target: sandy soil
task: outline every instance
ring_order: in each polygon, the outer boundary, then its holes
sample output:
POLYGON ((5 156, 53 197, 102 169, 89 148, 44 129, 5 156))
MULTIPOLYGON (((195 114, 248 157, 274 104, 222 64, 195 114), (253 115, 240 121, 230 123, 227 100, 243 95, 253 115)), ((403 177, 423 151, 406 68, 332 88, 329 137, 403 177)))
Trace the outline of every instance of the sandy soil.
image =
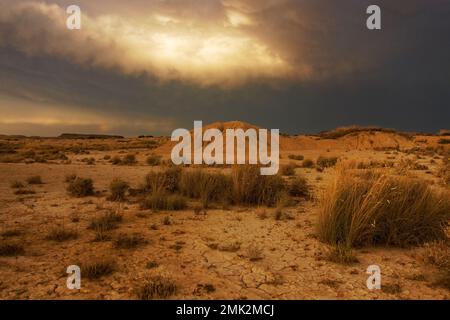
MULTIPOLYGON (((71 161, 48 163, 0 163, 0 231, 16 229, 22 232, 15 238, 25 247, 25 253, 16 257, 0 257, 0 299, 136 299, 136 290, 145 278, 152 275, 163 275, 177 283, 178 291, 174 299, 449 299, 449 291, 432 285, 436 272, 417 259, 417 249, 369 248, 355 250, 360 263, 342 265, 327 261, 324 256, 329 247, 316 239, 314 228, 318 209, 316 199, 333 174, 333 169, 326 169, 323 173, 313 169, 297 168, 296 173, 307 178, 313 190, 314 199, 299 201, 296 205, 286 209, 291 219, 279 220, 274 219, 274 209, 249 207, 211 208, 204 214, 197 214, 191 209, 179 212, 154 212, 140 209, 139 204, 132 201, 120 203, 107 201, 109 183, 116 177, 122 178, 136 188, 152 168, 144 164, 145 156, 150 153, 147 149, 138 149, 138 164, 131 166, 116 166, 103 159, 104 155, 120 154, 120 150, 110 151, 91 151, 89 155, 66 154, 71 161), (110 241, 94 242, 94 231, 88 229, 91 219, 111 209, 122 213, 124 218, 118 229, 111 231, 112 238, 122 233, 138 233, 149 242, 135 249, 115 249, 110 241), (117 263, 117 270, 111 275, 95 280, 82 279, 82 290, 69 290, 66 286, 66 267, 95 257, 112 257, 117 263), (92 178, 99 195, 83 198, 74 198, 66 193, 65 175, 73 173, 92 178), (79 238, 61 243, 45 240, 49 230, 57 225, 78 230, 79 238), (29 195, 15 195, 10 183, 15 180, 24 181, 32 175, 41 175, 44 184, 27 187, 37 193, 29 195), (366 286, 366 267, 374 264, 381 266, 383 290, 369 291, 366 286), (260 259, 252 262, 249 258, 249 249, 260 251, 260 259), (87 156, 97 159, 95 165, 88 165, 80 161, 87 156), (237 243, 235 250, 225 252, 223 247, 237 243), (149 269, 146 264, 154 260, 159 266, 149 269), (162 221, 168 215, 172 223, 165 226, 162 221), (266 210, 267 217, 263 219, 261 211, 266 210)), ((427 171, 414 171, 416 175, 438 184, 440 179, 435 175, 439 163, 433 163, 433 156, 424 156, 417 160, 414 154, 375 151, 375 146, 410 148, 421 144, 417 140, 428 145, 436 144, 436 137, 417 137, 411 141, 398 136, 385 137, 373 136, 346 137, 338 140, 319 140, 313 137, 284 137, 282 143, 282 163, 289 163, 289 154, 301 154, 314 160, 320 155, 333 156, 361 161, 393 159, 396 163, 402 158, 413 158, 429 167, 427 171), (388 146, 379 142, 384 140, 388 146)), ((154 151, 168 157, 168 146, 162 146, 154 151)))

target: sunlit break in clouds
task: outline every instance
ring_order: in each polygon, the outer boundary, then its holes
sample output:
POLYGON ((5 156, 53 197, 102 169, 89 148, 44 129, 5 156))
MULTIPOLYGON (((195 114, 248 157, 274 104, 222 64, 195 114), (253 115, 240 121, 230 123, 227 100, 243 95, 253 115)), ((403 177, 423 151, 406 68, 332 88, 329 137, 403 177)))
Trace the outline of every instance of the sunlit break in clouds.
POLYGON ((122 135, 169 134, 175 127, 189 127, 195 119, 207 123, 238 120, 269 128, 277 128, 286 133, 312 133, 340 126, 357 125, 374 125, 412 131, 418 130, 435 132, 448 126, 450 93, 447 86, 450 81, 450 2, 446 0, 384 0, 376 1, 382 12, 382 29, 370 31, 366 25, 370 0, 130 0, 18 0, 0 0, 0 134, 57 135, 64 131, 113 133, 122 135), (81 9, 81 30, 69 30, 66 25, 69 5, 78 5, 81 9))

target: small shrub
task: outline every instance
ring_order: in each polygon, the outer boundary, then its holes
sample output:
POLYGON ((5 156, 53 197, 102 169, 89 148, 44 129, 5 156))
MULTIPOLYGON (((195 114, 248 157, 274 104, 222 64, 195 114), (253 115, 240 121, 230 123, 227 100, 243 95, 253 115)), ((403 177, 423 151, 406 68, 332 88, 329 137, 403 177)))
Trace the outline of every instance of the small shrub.
POLYGON ((290 195, 296 197, 305 197, 309 196, 309 187, 306 179, 302 177, 297 177, 290 183, 288 191, 290 195))
POLYGON ((69 230, 62 227, 58 227, 51 230, 49 234, 46 236, 46 240, 49 240, 58 242, 62 242, 75 239, 79 237, 77 232, 73 230, 69 230))
POLYGON ((247 258, 251 261, 257 261, 263 259, 263 252, 261 248, 254 246, 249 246, 251 247, 247 248, 247 258))
POLYGON ((13 256, 23 255, 25 250, 24 249, 22 245, 15 243, 5 242, 1 241, 3 242, 0 242, 0 256, 4 256, 8 257, 13 256))
POLYGON ((40 176, 31 176, 26 179, 27 183, 31 185, 43 184, 42 180, 40 176))
POLYGON ((121 162, 122 165, 133 165, 137 163, 136 156, 133 154, 129 154, 125 155, 121 162))
POLYGON ((19 189, 24 187, 23 183, 19 181, 13 181, 12 183, 11 181, 10 187, 14 189, 19 189))
POLYGON ((184 195, 191 198, 200 199, 204 208, 207 208, 209 203, 216 201, 220 201, 225 203, 229 202, 231 197, 232 183, 231 177, 218 173, 208 173, 201 169, 198 169, 193 171, 183 172, 179 184, 180 192, 184 195))
POLYGON ((450 144, 450 139, 441 139, 437 142, 440 144, 450 144))
POLYGON ((445 185, 450 187, 450 164, 448 163, 444 163, 439 170, 438 175, 441 177, 444 184, 445 185))
POLYGON ((155 192, 165 191, 171 193, 178 191, 179 181, 181 176, 182 170, 180 167, 169 167, 162 171, 157 172, 153 171, 148 174, 145 179, 145 185, 144 187, 146 191, 155 192))
POLYGON ((317 159, 316 163, 317 167, 324 169, 327 168, 335 166, 338 160, 338 158, 336 157, 325 157, 321 156, 317 159))
POLYGON ((165 299, 166 299, 176 294, 177 290, 177 286, 172 280, 159 276, 154 276, 156 277, 151 277, 145 280, 142 286, 137 289, 137 295, 140 300, 165 299))
POLYGON ((148 165, 153 166, 157 166, 161 165, 161 156, 155 155, 151 155, 147 157, 146 162, 148 165))
POLYGON ((146 264, 146 268, 149 269, 153 269, 158 267, 160 265, 155 261, 150 261, 146 264))
POLYGON ((66 175, 65 178, 65 182, 68 183, 72 182, 73 181, 77 178, 77 175, 75 174, 68 174, 70 175, 66 175))
POLYGON ((282 167, 280 169, 280 174, 284 176, 294 176, 295 174, 296 165, 292 163, 289 164, 280 166, 282 167))
POLYGON ((15 195, 27 195, 34 194, 37 193, 33 190, 25 189, 19 189, 14 192, 15 195))
POLYGON ((141 209, 150 209, 155 211, 162 210, 171 210, 176 211, 185 209, 187 207, 187 203, 185 198, 181 196, 177 195, 168 195, 165 193, 160 191, 158 192, 154 192, 145 198, 141 203, 141 209))
POLYGON ((427 264, 434 266, 438 269, 438 274, 435 281, 433 283, 434 286, 441 287, 450 290, 450 247, 448 242, 440 241, 429 243, 424 245, 421 249, 421 253, 420 255, 423 260, 427 264))
POLYGON ((146 243, 148 243, 146 241, 141 235, 137 234, 128 235, 126 234, 120 234, 114 242, 114 247, 120 249, 133 249, 146 243))
POLYGON ((288 158, 292 160, 302 161, 304 160, 304 156, 302 155, 289 155, 288 158))
POLYGON ((9 229, 11 230, 6 230, 1 233, 0 235, 5 238, 8 238, 20 236, 23 233, 20 230, 16 229, 9 229))
POLYGON ((110 186, 110 190, 111 194, 109 197, 109 200, 114 201, 122 201, 126 199, 126 192, 127 192, 129 188, 129 184, 126 182, 120 179, 115 179, 111 182, 110 186))
POLYGON ((114 212, 109 212, 101 216, 92 220, 90 225, 89 228, 90 229, 97 231, 107 231, 115 229, 120 222, 121 222, 123 218, 122 215, 114 212))
POLYGON ((67 190, 69 194, 75 197, 83 197, 90 196, 94 194, 93 180, 91 179, 76 177, 75 179, 71 181, 68 185, 67 190))
POLYGON ((116 264, 112 260, 108 259, 98 259, 100 260, 95 260, 83 263, 80 264, 81 272, 81 276, 91 280, 95 280, 108 275, 112 274, 116 269, 116 264))
POLYGON ((274 206, 278 201, 282 197, 286 194, 286 190, 283 178, 279 175, 265 176, 261 175, 259 167, 248 165, 240 165, 233 168, 232 175, 232 199, 235 204, 254 205, 259 205, 274 206))
POLYGON ((314 168, 315 165, 313 160, 309 159, 305 159, 302 163, 302 167, 305 168, 314 168))
POLYGON ((118 165, 122 163, 122 161, 120 157, 116 155, 117 156, 112 157, 110 161, 113 165, 118 165))
POLYGON ((172 221, 170 217, 169 216, 165 216, 162 220, 162 224, 168 226, 166 225, 171 225, 172 223, 172 221))
POLYGON ((341 244, 336 244, 338 245, 333 246, 331 250, 328 253, 326 257, 327 260, 335 263, 349 265, 347 264, 351 264, 358 263, 359 262, 355 255, 354 256, 353 250, 349 247, 345 245, 341 244))

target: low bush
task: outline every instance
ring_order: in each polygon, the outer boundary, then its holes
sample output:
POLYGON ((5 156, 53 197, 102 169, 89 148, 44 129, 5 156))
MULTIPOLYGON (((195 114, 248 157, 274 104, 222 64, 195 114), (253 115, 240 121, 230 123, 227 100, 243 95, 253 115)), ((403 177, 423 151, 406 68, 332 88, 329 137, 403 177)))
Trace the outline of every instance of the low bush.
POLYGON ((69 182, 68 187, 67 185, 67 190, 69 194, 75 197, 84 197, 94 195, 94 190, 93 181, 92 179, 77 177, 76 178, 69 182))

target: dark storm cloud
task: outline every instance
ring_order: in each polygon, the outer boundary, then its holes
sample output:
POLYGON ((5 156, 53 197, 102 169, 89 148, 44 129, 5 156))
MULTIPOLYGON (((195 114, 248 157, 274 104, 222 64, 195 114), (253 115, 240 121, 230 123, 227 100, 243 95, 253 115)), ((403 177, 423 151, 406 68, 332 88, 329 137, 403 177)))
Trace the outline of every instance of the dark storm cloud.
POLYGON ((192 127, 192 121, 242 120, 288 132, 315 132, 337 126, 350 124, 377 125, 402 129, 434 131, 449 126, 450 112, 450 40, 450 1, 377 1, 383 11, 383 31, 368 31, 365 27, 365 9, 372 1, 281 1, 142 1, 134 0, 126 2, 82 2, 93 20, 106 14, 123 14, 137 24, 153 12, 182 21, 184 26, 192 23, 213 33, 232 21, 230 42, 244 36, 265 48, 264 55, 280 57, 284 67, 266 72, 259 72, 259 66, 241 73, 234 68, 256 56, 237 55, 236 64, 226 68, 222 76, 207 84, 197 81, 205 75, 203 69, 174 65, 176 76, 167 77, 167 73, 141 61, 123 61, 121 39, 114 44, 118 51, 101 54, 111 43, 103 42, 86 49, 83 41, 77 44, 83 50, 71 52, 68 56, 60 53, 65 48, 52 48, 55 38, 47 33, 44 42, 35 33, 27 43, 18 45, 13 31, 29 32, 3 19, 0 25, 1 56, 0 69, 0 110, 10 121, 0 123, 0 131, 16 133, 32 120, 34 130, 50 134, 69 129, 84 131, 101 130, 112 133, 135 134, 154 132, 167 132, 178 126, 192 127), (74 113, 79 121, 70 124, 58 111, 74 113), (228 78, 240 78, 236 85, 225 87, 220 84, 228 78), (51 121, 42 128, 38 115, 41 111, 51 121), (7 103, 22 108, 8 108, 7 103))

